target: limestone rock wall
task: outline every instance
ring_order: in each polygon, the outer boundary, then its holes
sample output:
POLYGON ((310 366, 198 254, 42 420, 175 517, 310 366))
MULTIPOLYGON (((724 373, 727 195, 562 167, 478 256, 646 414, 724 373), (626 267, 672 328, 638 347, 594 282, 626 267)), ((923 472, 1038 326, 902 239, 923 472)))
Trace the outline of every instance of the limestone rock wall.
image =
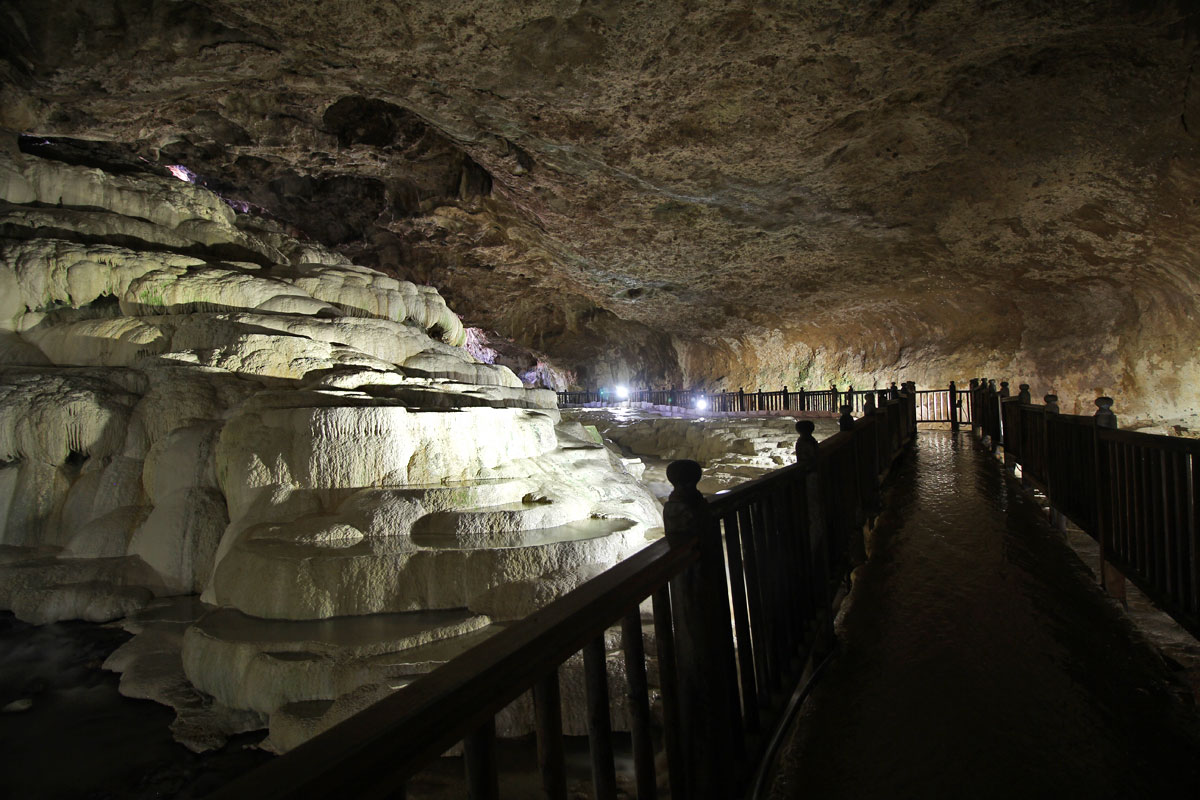
POLYGON ((322 702, 390 679, 384 656, 440 641, 444 660, 501 622, 519 618, 641 547, 660 523, 658 503, 608 450, 559 417, 552 391, 526 388, 507 367, 479 362, 463 349, 464 327, 434 289, 401 281, 284 234, 271 222, 235 212, 215 194, 185 181, 142 174, 134 177, 28 156, 8 147, 0 151, 0 508, 0 605, 33 622, 153 618, 164 597, 199 594, 204 601, 190 619, 136 624, 140 638, 112 662, 128 676, 126 692, 172 702, 181 710, 178 728, 194 747, 211 746, 225 733, 259 723, 289 703, 322 702), (213 695, 225 715, 197 708, 191 686, 213 695), (165 677, 152 665, 173 664, 165 677))
MULTIPOLYGON (((467 6, 430 0, 394 5, 332 3, 314 27, 310 2, 15 0, 4 7, 12 36, 0 62, 0 125, 31 134, 28 146, 79 161, 101 142, 130 144, 124 166, 185 164, 240 203, 257 205, 367 266, 434 285, 471 320, 553 360, 582 384, 868 385, 904 375, 928 386, 983 373, 1026 382, 1086 407, 1095 393, 1111 393, 1128 420, 1194 414, 1198 208, 1193 200, 1200 180, 1200 29, 1194 9, 1178 0, 988 3, 963 0, 736 5, 715 0, 643 4, 484 0, 467 6)), ((226 259, 260 262, 287 240, 236 238, 224 211, 194 213, 181 197, 162 206, 154 237, 221 244, 226 259)), ((81 204, 97 187, 23 175, 13 184, 22 196, 81 204)), ((92 226, 91 212, 79 205, 70 224, 92 226)), ((126 235, 145 235, 148 222, 129 221, 126 235)), ((382 308, 375 294, 352 307, 382 308)))

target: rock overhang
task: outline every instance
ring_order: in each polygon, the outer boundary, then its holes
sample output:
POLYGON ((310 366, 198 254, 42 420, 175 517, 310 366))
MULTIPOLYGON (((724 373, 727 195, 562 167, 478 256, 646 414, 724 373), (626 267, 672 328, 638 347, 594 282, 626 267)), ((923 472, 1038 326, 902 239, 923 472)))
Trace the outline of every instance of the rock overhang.
POLYGON ((1196 54, 1196 14, 1179 3, 981 6, 967 2, 730 6, 726 4, 506 3, 325 4, 318 20, 309 4, 218 1, 102 17, 71 2, 65 19, 31 3, 13 5, 26 37, 13 51, 6 126, 31 132, 129 142, 148 155, 180 157, 235 197, 270 209, 344 251, 439 286, 468 321, 556 357, 581 380, 753 384, 887 381, 901 374, 928 383, 988 371, 1039 382, 1083 403, 1096 390, 1155 399, 1159 416, 1185 411, 1191 401, 1160 376, 1193 372, 1195 245, 1200 215, 1189 198, 1200 173, 1198 94, 1188 77, 1196 54))

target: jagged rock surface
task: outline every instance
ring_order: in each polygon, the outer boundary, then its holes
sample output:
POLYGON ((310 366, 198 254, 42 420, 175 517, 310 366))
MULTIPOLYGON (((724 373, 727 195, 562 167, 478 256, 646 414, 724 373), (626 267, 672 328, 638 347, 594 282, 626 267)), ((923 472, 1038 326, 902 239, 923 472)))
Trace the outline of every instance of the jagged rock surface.
MULTIPOLYGON (((16 0, 9 4, 0 125, 35 135, 28 144, 81 164, 100 146, 46 142, 52 136, 130 143, 134 154, 112 158, 129 172, 185 163, 230 197, 264 208, 366 264, 439 286, 469 321, 544 353, 591 386, 623 380, 765 388, 887 383, 898 378, 929 385, 986 374, 1059 394, 1064 412, 1086 412, 1097 393, 1115 396, 1124 420, 1184 418, 1196 414, 1197 263, 1200 234, 1200 82, 1195 78, 1200 14, 1180 0, 990 3, 962 0, 785 4, 558 2, 323 3, 317 27, 309 2, 16 0)), ((171 233, 201 244, 226 229, 216 220, 171 233)), ((52 182, 24 179, 21 190, 52 200, 62 191, 52 182)), ((229 238, 227 259, 256 261, 254 245, 229 238)))
MULTIPOLYGON (((0 153, 0 199, 6 204, 0 254, 0 519, 0 605, 28 621, 128 619, 137 636, 110 659, 127 693, 176 705, 178 735, 197 750, 216 746, 228 734, 263 725, 284 705, 331 703, 366 686, 393 686, 379 660, 435 665, 433 657, 413 662, 404 652, 438 643, 444 653, 460 652, 498 623, 523 616, 642 546, 659 522, 658 505, 615 455, 560 418, 552 392, 524 387, 508 368, 478 362, 463 349, 464 327, 435 290, 387 277, 237 213, 203 188, 167 177, 124 176, 24 155, 10 147, 0 153), (204 601, 175 607, 161 599, 197 594, 204 601)), ((272 746, 290 748, 305 735, 293 727, 272 746)))

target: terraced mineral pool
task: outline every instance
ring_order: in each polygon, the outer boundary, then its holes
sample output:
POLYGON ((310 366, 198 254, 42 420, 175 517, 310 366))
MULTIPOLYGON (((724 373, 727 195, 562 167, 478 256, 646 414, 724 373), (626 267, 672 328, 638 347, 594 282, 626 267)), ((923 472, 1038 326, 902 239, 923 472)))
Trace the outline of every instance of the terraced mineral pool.
POLYGON ((872 557, 859 573, 839 632, 840 648, 789 734, 769 796, 773 798, 1200 798, 1200 729, 1190 693, 1101 591, 1059 534, 1046 525, 1036 506, 1009 482, 966 435, 922 431, 914 455, 897 474, 888 509, 872 540, 872 557))

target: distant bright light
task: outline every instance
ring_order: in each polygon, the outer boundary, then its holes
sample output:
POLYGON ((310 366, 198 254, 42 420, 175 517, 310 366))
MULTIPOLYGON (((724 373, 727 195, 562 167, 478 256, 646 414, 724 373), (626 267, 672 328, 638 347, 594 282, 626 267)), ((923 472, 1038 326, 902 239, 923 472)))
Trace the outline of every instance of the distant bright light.
POLYGON ((629 398, 630 394, 628 387, 624 386, 616 386, 616 393, 618 398, 623 400, 629 398))
POLYGON ((696 399, 695 407, 699 410, 704 410, 708 407, 708 403, 704 398, 696 399))
POLYGON ((196 182, 196 175, 184 165, 168 165, 167 169, 179 180, 192 183, 196 182))

